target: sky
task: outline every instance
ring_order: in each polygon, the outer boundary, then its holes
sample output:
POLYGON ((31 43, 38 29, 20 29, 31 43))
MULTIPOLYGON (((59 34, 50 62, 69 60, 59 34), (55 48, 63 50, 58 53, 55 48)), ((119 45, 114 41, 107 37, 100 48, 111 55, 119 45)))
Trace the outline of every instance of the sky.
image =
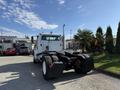
POLYGON ((62 34, 63 29, 62 31, 63 24, 65 24, 65 35, 67 39, 69 39, 71 35, 72 36, 78 32, 76 31, 80 28, 83 29, 87 29, 93 31, 91 32, 95 33, 97 28, 100 26, 103 28, 103 31, 105 34, 107 26, 111 26, 113 31, 113 35, 116 35, 117 31, 118 23, 120 20, 120 0, 0 0, 0 33, 3 35, 8 35, 12 36, 12 35, 20 37, 24 37, 26 35, 31 36, 35 36, 39 34, 40 33, 48 33, 52 32, 55 34, 62 34))

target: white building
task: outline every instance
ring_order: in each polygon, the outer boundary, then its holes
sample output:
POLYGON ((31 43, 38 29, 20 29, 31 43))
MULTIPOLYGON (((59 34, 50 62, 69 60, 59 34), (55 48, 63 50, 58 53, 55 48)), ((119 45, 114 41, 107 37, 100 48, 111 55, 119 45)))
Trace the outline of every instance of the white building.
POLYGON ((76 41, 73 39, 67 39, 66 42, 66 49, 80 49, 80 43, 76 41))
POLYGON ((18 37, 15 36, 0 36, 0 50, 6 50, 8 48, 12 48, 13 47, 13 43, 15 43, 15 39, 18 37))
POLYGON ((27 47, 31 50, 32 48, 31 40, 30 39, 22 38, 18 38, 15 36, 0 36, 0 50, 4 50, 3 51, 7 49, 8 48, 14 48, 12 47, 16 48, 19 44, 19 46, 22 45, 26 46, 27 47))

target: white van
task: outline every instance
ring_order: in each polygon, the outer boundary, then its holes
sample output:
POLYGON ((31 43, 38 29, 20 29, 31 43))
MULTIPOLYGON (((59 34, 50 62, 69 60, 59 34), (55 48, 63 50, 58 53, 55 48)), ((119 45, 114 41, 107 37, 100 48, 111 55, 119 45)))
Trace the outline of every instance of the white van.
POLYGON ((59 52, 63 50, 63 43, 62 36, 60 35, 46 34, 39 34, 39 36, 37 38, 36 43, 34 49, 34 63, 36 63, 40 61, 41 61, 42 53, 46 51, 55 51, 59 52))

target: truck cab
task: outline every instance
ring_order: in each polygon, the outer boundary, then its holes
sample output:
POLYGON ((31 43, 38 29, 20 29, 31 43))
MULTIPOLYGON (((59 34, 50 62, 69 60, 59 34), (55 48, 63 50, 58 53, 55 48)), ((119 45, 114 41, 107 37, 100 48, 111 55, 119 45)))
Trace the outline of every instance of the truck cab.
POLYGON ((43 52, 48 51, 58 51, 59 52, 63 50, 63 43, 62 36, 61 35, 57 35, 53 34, 55 35, 51 34, 39 34, 37 38, 36 43, 34 49, 34 61, 35 63, 40 62, 41 62, 41 59, 43 52))

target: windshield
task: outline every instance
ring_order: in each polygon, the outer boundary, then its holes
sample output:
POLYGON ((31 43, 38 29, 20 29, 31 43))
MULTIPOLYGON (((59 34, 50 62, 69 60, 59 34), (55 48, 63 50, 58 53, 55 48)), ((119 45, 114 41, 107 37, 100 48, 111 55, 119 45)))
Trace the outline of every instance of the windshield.
POLYGON ((59 41, 60 40, 60 36, 48 35, 43 35, 42 38, 42 40, 53 41, 59 41))

